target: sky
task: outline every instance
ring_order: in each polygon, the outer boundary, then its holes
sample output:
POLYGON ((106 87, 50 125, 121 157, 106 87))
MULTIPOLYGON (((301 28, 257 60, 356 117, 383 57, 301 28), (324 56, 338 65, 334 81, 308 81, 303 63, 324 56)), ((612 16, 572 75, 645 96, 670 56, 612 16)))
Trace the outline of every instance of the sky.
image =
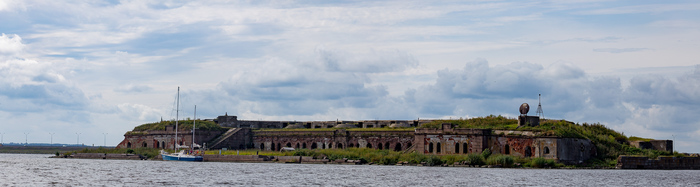
POLYGON ((534 116, 540 93, 544 117, 583 123, 599 123, 630 136, 675 140, 676 151, 700 153, 700 7, 700 1, 549 0, 515 1, 488 0, 444 1, 313 1, 64 1, 0 0, 0 110, 2 142, 73 143, 114 146, 124 139, 124 133, 141 124, 175 118, 177 87, 181 89, 180 118, 194 118, 194 106, 197 105, 197 118, 209 119, 226 114, 245 120, 355 120, 468 118, 491 115, 517 116, 520 104, 529 102, 534 116))

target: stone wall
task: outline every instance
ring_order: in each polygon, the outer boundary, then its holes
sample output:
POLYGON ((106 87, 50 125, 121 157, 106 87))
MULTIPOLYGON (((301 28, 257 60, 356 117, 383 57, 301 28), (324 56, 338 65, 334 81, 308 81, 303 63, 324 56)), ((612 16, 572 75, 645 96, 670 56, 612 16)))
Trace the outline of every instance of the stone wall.
POLYGON ((621 169, 700 169, 700 157, 668 157, 660 156, 656 159, 649 159, 648 157, 628 156, 619 156, 617 160, 617 164, 616 168, 621 169))
POLYGON ((630 142, 630 145, 637 148, 644 149, 651 149, 655 150, 673 152, 673 141, 671 140, 651 140, 649 141, 634 141, 630 142))
MULTIPOLYGON (((175 132, 173 126, 168 126, 165 131, 150 131, 128 132, 124 135, 125 139, 117 145, 117 148, 138 148, 142 147, 166 149, 173 149, 176 142, 180 145, 192 146, 192 135, 191 131, 181 129, 178 133, 177 141, 175 141, 175 132)), ((196 137, 195 142, 200 145, 216 137, 225 131, 209 131, 197 130, 195 137, 196 137)))
POLYGON ((480 153, 487 148, 493 153, 498 154, 511 155, 521 157, 539 157, 557 160, 564 163, 573 164, 581 163, 590 158, 596 154, 596 149, 590 140, 585 139, 550 137, 536 136, 536 133, 529 133, 521 131, 514 131, 506 135, 504 130, 496 134, 487 129, 456 129, 450 124, 443 124, 440 129, 416 129, 414 142, 416 146, 415 149, 418 153, 443 155, 446 154, 459 154, 480 153))
POLYGON ((410 130, 400 131, 373 131, 369 130, 357 131, 347 131, 343 129, 339 129, 332 131, 272 131, 268 130, 264 131, 255 131, 253 137, 253 143, 255 148, 265 150, 278 150, 283 147, 289 147, 307 149, 342 149, 350 147, 381 149, 387 149, 399 151, 403 151, 412 145, 414 131, 410 130))

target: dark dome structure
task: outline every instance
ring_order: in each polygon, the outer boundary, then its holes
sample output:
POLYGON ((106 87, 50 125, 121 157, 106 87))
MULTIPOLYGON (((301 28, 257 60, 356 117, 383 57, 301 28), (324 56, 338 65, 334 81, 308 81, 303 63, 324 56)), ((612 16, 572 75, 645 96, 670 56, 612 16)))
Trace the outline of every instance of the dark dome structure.
POLYGON ((529 105, 527 103, 523 103, 523 105, 522 103, 519 109, 521 115, 526 115, 529 111, 529 105))

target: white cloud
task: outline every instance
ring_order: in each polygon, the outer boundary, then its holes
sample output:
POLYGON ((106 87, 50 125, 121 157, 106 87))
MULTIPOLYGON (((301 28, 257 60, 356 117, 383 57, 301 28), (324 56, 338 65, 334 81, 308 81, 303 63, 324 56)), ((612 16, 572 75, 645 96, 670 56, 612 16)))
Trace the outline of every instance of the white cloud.
POLYGON ((24 50, 24 43, 23 45, 21 41, 22 39, 17 35, 7 35, 3 32, 1 36, 0 34, 0 54, 8 54, 13 55, 20 52, 24 50))

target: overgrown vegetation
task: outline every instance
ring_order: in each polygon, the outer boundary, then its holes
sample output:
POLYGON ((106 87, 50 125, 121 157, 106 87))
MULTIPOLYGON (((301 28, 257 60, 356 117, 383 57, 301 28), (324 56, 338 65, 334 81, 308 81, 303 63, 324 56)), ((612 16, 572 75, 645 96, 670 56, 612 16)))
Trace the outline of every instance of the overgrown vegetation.
MULTIPOLYGON (((310 156, 318 159, 325 158, 332 160, 344 159, 355 160, 360 160, 361 163, 372 163, 382 165, 393 165, 405 162, 409 164, 422 164, 434 166, 445 164, 455 164, 480 166, 485 165, 498 165, 502 167, 540 167, 559 167, 563 165, 555 164, 553 160, 544 159, 546 164, 528 164, 534 161, 528 158, 519 158, 508 155, 491 155, 490 151, 487 149, 480 154, 465 154, 443 155, 430 155, 420 154, 413 152, 409 153, 405 153, 387 150, 381 150, 366 148, 349 148, 347 149, 299 149, 295 151, 287 152, 266 151, 252 150, 234 150, 222 151, 221 154, 228 155, 249 155, 284 156, 310 156)), ((213 151, 206 151, 206 154, 219 154, 218 150, 213 151)), ((542 162, 538 160, 537 163, 542 162)))
MULTIPOLYGON (((171 125, 175 126, 175 120, 171 121, 164 121, 152 123, 148 123, 140 125, 134 128, 132 132, 136 133, 135 131, 164 130, 166 126, 171 125)), ((219 130, 223 130, 228 129, 220 126, 212 121, 197 120, 196 124, 197 130, 213 130, 211 131, 219 130)), ((180 120, 178 123, 178 130, 192 130, 194 120, 187 119, 185 120, 180 120)))

